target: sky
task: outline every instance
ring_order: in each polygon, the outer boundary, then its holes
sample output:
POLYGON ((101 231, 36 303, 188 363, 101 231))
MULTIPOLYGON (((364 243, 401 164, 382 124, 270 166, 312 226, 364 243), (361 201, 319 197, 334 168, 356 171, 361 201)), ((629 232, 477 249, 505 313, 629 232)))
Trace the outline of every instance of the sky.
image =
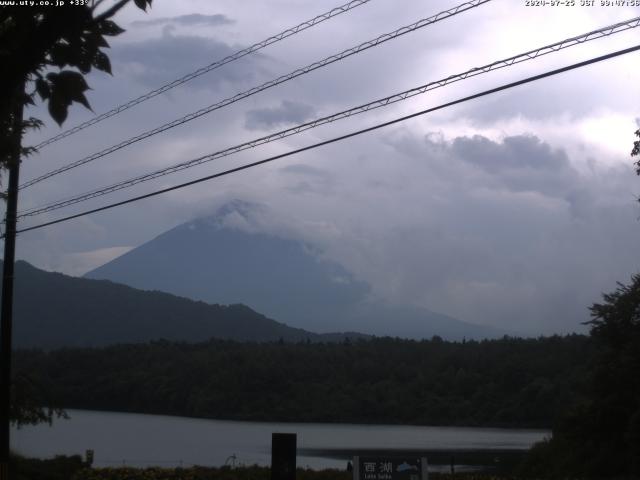
MULTIPOLYGON (((184 222, 212 213, 234 199, 260 205, 258 224, 267 232, 302 240, 371 285, 375 294, 391 302, 421 306, 467 321, 536 335, 587 331, 588 307, 639 270, 640 178, 635 175, 630 152, 640 120, 640 89, 635 75, 640 53, 631 54, 462 104, 219 179, 115 209, 19 235, 17 256, 41 268, 78 276, 184 222)), ((19 210, 37 206, 228 147, 301 123, 639 15, 638 8, 601 5, 527 6, 525 0, 493 0, 485 4, 300 77, 22 191, 19 210)), ((128 31, 110 41, 113 77, 98 71, 89 75, 89 100, 96 115, 212 62, 339 5, 336 0, 182 0, 155 0, 147 14, 129 5, 115 20, 128 31)), ((126 112, 47 147, 23 162, 21 181, 25 181, 138 134, 331 55, 459 4, 453 1, 373 0, 362 6, 201 77, 126 112)), ((640 43, 639 28, 443 87, 411 99, 62 210, 22 221, 22 228, 299 148, 539 73, 640 43)), ((62 131, 40 105, 28 113, 46 120, 46 128, 29 135, 26 144, 39 142, 62 131)), ((81 106, 74 106, 63 128, 69 128, 95 115, 81 106)))

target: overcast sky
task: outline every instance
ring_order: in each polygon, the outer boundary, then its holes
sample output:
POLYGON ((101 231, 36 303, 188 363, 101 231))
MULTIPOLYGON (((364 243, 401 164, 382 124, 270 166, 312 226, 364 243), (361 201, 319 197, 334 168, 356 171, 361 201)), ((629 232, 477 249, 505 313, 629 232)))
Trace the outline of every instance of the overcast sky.
MULTIPOLYGON (((387 300, 423 306, 467 321, 536 334, 583 331, 589 305, 639 270, 640 186, 629 155, 640 114, 640 92, 637 75, 640 52, 477 100, 214 181, 19 236, 18 256, 42 268, 79 275, 185 221, 210 213, 234 198, 261 204, 259 224, 268 232, 306 241, 372 285, 375 292, 387 300)), ((496 0, 301 77, 21 192, 20 209, 39 205, 240 143, 321 115, 325 115, 638 15, 639 9, 601 6, 527 7, 524 0, 496 0)), ((90 76, 90 101, 96 114, 338 5, 338 0, 182 0, 156 0, 147 14, 131 6, 116 19, 128 31, 110 43, 114 77, 98 72, 90 76)), ((376 0, 209 74, 47 148, 23 163, 23 181, 357 44, 457 5, 456 1, 376 0)), ((24 222, 24 227, 287 151, 554 68, 640 43, 640 28, 444 87, 401 103, 329 125, 272 144, 24 222)), ((42 110, 29 112, 46 120, 46 128, 29 138, 35 143, 62 131, 42 110)), ((68 128, 94 115, 76 105, 64 126, 68 128)))

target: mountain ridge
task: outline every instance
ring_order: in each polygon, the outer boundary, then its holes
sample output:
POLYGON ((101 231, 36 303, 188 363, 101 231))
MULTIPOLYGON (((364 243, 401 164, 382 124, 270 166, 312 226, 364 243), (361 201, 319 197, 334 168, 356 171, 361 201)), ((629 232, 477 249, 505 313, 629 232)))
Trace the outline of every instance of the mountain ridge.
POLYGON ((144 244, 85 274, 85 278, 108 279, 139 288, 158 290, 213 303, 242 303, 273 318, 295 327, 320 332, 350 330, 378 336, 395 336, 407 338, 430 338, 435 335, 451 340, 500 337, 506 333, 493 328, 469 323, 419 307, 391 305, 373 296, 370 285, 357 279, 340 264, 324 259, 304 242, 267 233, 252 224, 252 205, 241 203, 223 206, 216 214, 186 222, 159 235, 144 244))
POLYGON ((344 339, 366 337, 357 333, 333 333, 325 335, 291 327, 271 319, 241 304, 228 305, 210 304, 158 291, 144 291, 105 280, 93 280, 68 276, 60 273, 43 271, 24 261, 17 261, 15 270, 14 319, 13 337, 15 346, 19 348, 95 347, 123 343, 132 343, 163 339, 174 341, 197 342, 213 338, 252 342, 279 341, 340 341, 344 339))

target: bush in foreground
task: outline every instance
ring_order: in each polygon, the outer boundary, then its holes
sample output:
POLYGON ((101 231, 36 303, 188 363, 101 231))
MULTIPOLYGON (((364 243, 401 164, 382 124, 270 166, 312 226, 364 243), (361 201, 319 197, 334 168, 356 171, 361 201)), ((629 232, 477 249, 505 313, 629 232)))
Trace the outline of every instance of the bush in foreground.
POLYGON ((11 478, 14 480, 69 480, 87 467, 79 455, 73 456, 58 456, 52 459, 43 460, 30 458, 26 458, 16 455, 12 455, 10 461, 10 471, 12 474, 11 478))
MULTIPOLYGON (((88 469, 77 473, 72 480, 270 480, 270 468, 254 466, 234 469, 226 467, 220 468, 197 467, 185 468, 148 468, 144 469, 126 468, 112 468, 88 469)), ((296 480, 351 480, 352 474, 342 470, 334 470, 330 469, 317 471, 311 470, 297 469, 296 480)), ((444 480, 448 479, 465 480, 509 480, 510 477, 503 476, 499 477, 483 474, 459 474, 453 475, 433 473, 429 475, 430 480, 444 480)))

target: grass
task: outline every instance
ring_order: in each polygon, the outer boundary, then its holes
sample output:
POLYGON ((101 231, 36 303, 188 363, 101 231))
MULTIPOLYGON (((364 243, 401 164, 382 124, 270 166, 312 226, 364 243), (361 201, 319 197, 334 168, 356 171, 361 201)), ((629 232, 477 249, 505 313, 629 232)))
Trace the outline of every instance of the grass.
MULTIPOLYGON (((11 463, 12 479, 19 480, 271 480, 270 468, 256 466, 239 468, 219 467, 161 468, 157 467, 145 468, 121 467, 113 468, 91 468, 86 465, 79 456, 66 457, 62 456, 46 460, 31 459, 14 456, 11 463)), ((352 480, 352 475, 344 470, 327 469, 318 471, 302 469, 297 469, 296 480, 352 480)), ((488 474, 470 473, 446 474, 430 473, 428 480, 507 480, 515 477, 504 475, 497 476, 488 474)))

